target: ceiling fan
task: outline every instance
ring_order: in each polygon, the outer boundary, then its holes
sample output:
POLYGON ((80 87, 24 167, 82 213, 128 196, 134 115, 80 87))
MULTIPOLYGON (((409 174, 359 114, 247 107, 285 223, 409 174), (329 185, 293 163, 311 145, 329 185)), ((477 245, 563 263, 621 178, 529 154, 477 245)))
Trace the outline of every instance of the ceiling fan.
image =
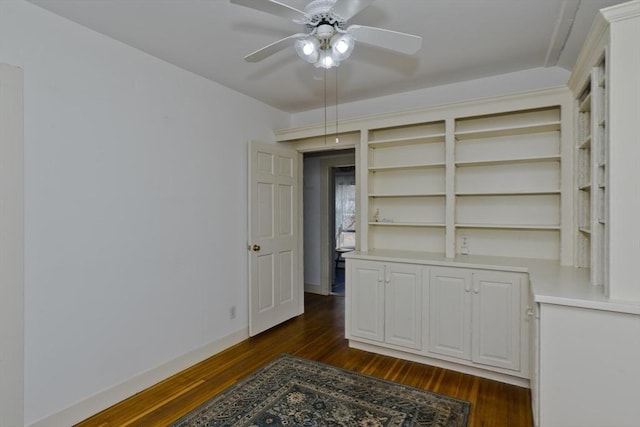
POLYGON ((275 0, 230 0, 232 4, 240 5, 288 19, 305 26, 305 32, 292 35, 270 44, 244 57, 247 62, 258 62, 280 51, 293 43, 299 56, 307 62, 326 69, 337 66, 351 54, 356 41, 385 48, 407 54, 414 54, 421 48, 422 38, 418 36, 375 27, 356 25, 347 26, 347 21, 367 7, 376 0, 312 0, 303 11, 275 0))

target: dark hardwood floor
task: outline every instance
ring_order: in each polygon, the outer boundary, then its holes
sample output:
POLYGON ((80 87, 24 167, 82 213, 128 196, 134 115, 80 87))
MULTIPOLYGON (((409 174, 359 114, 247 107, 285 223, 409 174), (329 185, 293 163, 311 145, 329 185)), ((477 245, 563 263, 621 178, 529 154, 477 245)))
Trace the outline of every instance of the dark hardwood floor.
POLYGON ((349 348, 344 337, 344 297, 305 294, 305 314, 289 321, 256 337, 250 338, 116 405, 78 424, 78 427, 166 426, 282 353, 288 353, 385 379, 428 390, 472 402, 469 426, 518 426, 528 427, 532 425, 530 393, 527 389, 452 371, 349 348))

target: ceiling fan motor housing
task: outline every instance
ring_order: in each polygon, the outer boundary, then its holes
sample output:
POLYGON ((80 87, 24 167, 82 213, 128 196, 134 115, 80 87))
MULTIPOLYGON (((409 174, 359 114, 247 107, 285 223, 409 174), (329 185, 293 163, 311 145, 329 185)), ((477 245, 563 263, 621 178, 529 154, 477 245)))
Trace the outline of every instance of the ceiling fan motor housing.
POLYGON ((305 23, 309 32, 316 30, 316 36, 320 39, 325 39, 329 38, 339 30, 344 33, 346 26, 346 21, 340 17, 336 15, 331 11, 334 5, 336 0, 314 0, 308 4, 304 11, 310 16, 309 21, 305 23))

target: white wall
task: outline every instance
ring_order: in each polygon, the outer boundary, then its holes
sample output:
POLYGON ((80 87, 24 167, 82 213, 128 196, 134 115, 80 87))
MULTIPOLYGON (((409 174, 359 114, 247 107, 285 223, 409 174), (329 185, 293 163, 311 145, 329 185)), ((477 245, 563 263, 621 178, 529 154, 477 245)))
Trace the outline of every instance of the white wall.
POLYGON ((247 139, 273 141, 272 129, 286 127, 290 116, 212 82, 175 67, 20 0, 4 0, 0 2, 0 61, 24 68, 25 90, 25 423, 30 424, 187 353, 247 328, 247 279, 246 275, 247 139), (229 306, 237 305, 237 319, 229 320, 229 306))
POLYGON ((23 133, 23 74, 21 69, 0 63, 0 250, 0 424, 10 426, 23 426, 24 364, 24 184, 23 133))
MULTIPOLYGON (((339 105, 339 120, 423 108, 486 97, 504 95, 526 91, 561 86, 565 86, 570 74, 567 70, 557 67, 549 67, 526 70, 474 80, 407 92, 339 105)), ((292 115, 291 127, 295 127, 319 123, 324 114, 323 109, 318 109, 292 115)), ((329 108, 329 114, 334 114, 334 108, 329 108)))
MULTIPOLYGON (((640 212, 640 191, 638 187, 638 172, 640 168, 639 120, 640 114, 640 49, 638 49, 638 39, 640 35, 640 1, 618 7, 623 12, 629 8, 628 16, 633 19, 622 18, 613 22, 610 28, 611 44, 609 54, 609 87, 610 93, 609 108, 610 137, 609 162, 609 216, 608 220, 610 229, 609 290, 611 299, 615 300, 640 301, 640 281, 636 266, 640 252, 640 226, 638 219, 640 212)), ((615 14, 618 8, 612 8, 610 13, 615 14)))

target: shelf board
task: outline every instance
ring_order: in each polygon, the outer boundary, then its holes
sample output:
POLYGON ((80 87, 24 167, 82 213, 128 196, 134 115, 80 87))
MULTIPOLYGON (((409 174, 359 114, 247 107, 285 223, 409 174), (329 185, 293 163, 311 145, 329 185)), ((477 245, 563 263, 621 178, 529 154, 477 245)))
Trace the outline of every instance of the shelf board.
POLYGON ((591 103, 590 105, 591 99, 591 93, 588 93, 580 103, 578 108, 580 113, 581 112, 587 112, 591 111, 591 103))
POLYGON ((402 198, 425 197, 444 197, 446 193, 442 192, 435 193, 419 193, 409 194, 389 193, 385 194, 379 193, 375 193, 369 194, 369 198, 402 198))
POLYGON ((461 228, 491 229, 501 229, 524 230, 560 230, 560 225, 529 224, 491 224, 469 223, 456 223, 454 227, 461 228))
POLYGON ((424 227, 437 228, 441 228, 445 227, 445 223, 434 223, 412 222, 385 222, 387 221, 379 222, 372 221, 367 224, 374 226, 381 226, 404 227, 424 227))
POLYGON ((418 136, 405 137, 388 139, 380 140, 373 140, 368 143, 371 148, 382 148, 395 146, 412 145, 426 143, 443 142, 444 144, 445 133, 439 133, 435 134, 431 134, 418 136))
POLYGON ((589 228, 585 227, 579 227, 578 230, 582 233, 591 235, 589 234, 591 234, 591 230, 589 228))
POLYGON ((585 149, 590 148, 591 144, 591 134, 589 134, 583 141, 579 143, 578 148, 581 149, 585 149))
POLYGON ((400 170, 421 169, 425 169, 442 167, 446 166, 444 162, 434 162, 436 163, 423 164, 405 165, 389 166, 385 166, 377 167, 375 166, 367 168, 372 172, 376 172, 391 171, 400 170))
POLYGON ((468 161, 459 161, 454 164, 459 167, 472 166, 486 166, 506 164, 532 163, 541 162, 560 161, 561 157, 560 155, 552 155, 548 156, 526 157, 521 158, 503 159, 486 160, 468 161))
POLYGON ((556 195, 560 194, 560 189, 556 190, 518 191, 491 192, 457 192, 456 196, 464 197, 481 196, 517 196, 540 195, 556 195))
POLYGON ((510 127, 502 127, 482 129, 466 131, 459 131, 455 133, 456 139, 460 141, 468 139, 485 138, 512 135, 516 135, 538 133, 556 131, 560 131, 560 121, 553 121, 551 122, 537 123, 526 125, 522 125, 510 127))

